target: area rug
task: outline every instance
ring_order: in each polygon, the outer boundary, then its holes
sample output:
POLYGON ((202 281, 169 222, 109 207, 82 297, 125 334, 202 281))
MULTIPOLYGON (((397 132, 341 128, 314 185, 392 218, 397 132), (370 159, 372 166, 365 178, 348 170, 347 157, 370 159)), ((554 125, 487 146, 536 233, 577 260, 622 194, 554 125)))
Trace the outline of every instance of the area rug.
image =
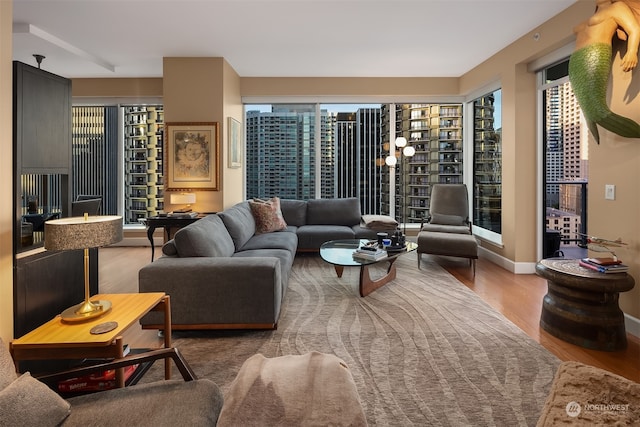
MULTIPOLYGON (((199 377, 214 380, 225 393, 244 361, 256 353, 271 357, 315 351, 333 354, 347 363, 355 381, 369 426, 439 426, 535 426, 559 364, 558 359, 492 308, 437 264, 424 261, 418 270, 415 254, 407 254, 397 260, 398 271, 396 280, 363 298, 358 295, 358 268, 346 268, 342 278, 337 277, 333 267, 314 255, 297 255, 295 261, 277 330, 271 331, 200 331, 174 332, 173 340, 199 377)), ((162 378, 161 367, 155 365, 145 377, 145 381, 162 378)))

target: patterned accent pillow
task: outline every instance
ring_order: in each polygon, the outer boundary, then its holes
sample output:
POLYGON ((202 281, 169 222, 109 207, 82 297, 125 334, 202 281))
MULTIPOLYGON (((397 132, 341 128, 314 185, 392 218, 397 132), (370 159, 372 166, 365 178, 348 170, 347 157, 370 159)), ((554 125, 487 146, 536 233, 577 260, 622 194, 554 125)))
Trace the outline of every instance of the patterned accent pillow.
POLYGON ((287 225, 283 217, 280 206, 280 200, 278 197, 274 197, 268 200, 256 199, 248 201, 256 224, 256 234, 260 234, 287 229, 287 225))

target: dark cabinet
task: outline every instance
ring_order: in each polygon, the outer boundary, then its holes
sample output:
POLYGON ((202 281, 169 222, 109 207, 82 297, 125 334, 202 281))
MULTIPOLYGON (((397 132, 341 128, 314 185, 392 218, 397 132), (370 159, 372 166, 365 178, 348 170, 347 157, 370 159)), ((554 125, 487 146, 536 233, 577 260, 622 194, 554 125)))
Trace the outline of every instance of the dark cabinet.
POLYGON ((14 128, 17 152, 17 160, 22 174, 34 173, 39 174, 68 174, 71 164, 71 84, 70 80, 20 62, 14 61, 14 128))
POLYGON ((43 240, 43 230, 38 225, 40 219, 52 218, 66 216, 70 209, 70 184, 72 144, 71 143, 71 80, 14 60, 13 67, 13 103, 14 107, 13 122, 14 154, 14 244, 15 252, 21 252, 42 246, 43 240))
MULTIPOLYGON (((70 211, 70 191, 72 166, 71 101, 71 80, 16 61, 13 65, 14 76, 13 91, 14 120, 13 124, 14 150, 13 164, 14 178, 14 336, 19 337, 54 317, 63 310, 82 301, 84 297, 83 251, 52 252, 43 250, 44 234, 44 220, 67 216, 70 211)), ((90 265, 90 291, 92 295, 98 292, 97 280, 98 276, 97 249, 92 249, 90 265)))

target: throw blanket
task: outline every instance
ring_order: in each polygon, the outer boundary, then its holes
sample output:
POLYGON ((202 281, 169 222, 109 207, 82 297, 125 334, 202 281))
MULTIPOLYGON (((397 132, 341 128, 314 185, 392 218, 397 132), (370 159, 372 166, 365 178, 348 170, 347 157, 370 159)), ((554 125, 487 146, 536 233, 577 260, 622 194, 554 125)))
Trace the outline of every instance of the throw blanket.
POLYGON ((363 215, 361 223, 362 226, 370 229, 382 232, 390 232, 395 231, 398 227, 398 222, 389 216, 383 215, 363 215))
POLYGON ((566 361, 561 364, 556 373, 553 384, 536 427, 569 426, 602 426, 609 425, 621 426, 640 425, 640 384, 602 369, 572 361, 566 361))
POLYGON ((256 354, 245 361, 224 398, 224 404, 218 420, 218 426, 333 426, 366 426, 367 424, 356 387, 349 369, 341 359, 333 355, 316 352, 312 352, 302 355, 289 355, 266 359, 262 354, 256 354))

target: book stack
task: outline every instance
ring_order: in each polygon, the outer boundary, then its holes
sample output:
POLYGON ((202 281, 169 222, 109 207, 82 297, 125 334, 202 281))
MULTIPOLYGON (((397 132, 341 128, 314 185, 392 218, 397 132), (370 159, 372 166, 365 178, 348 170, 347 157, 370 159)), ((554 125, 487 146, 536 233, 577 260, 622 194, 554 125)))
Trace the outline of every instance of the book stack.
MULTIPOLYGON (((116 370, 108 370, 101 372, 58 382, 58 390, 64 393, 77 392, 101 391, 116 388, 116 370)), ((124 368, 124 380, 127 381, 135 371, 139 365, 135 364, 124 368)))
POLYGON ((616 258, 610 257, 606 258, 584 258, 579 261, 579 265, 585 268, 602 273, 623 273, 628 271, 628 266, 622 263, 622 261, 616 258))
POLYGON ((364 245, 360 247, 352 254, 355 259, 368 260, 378 260, 383 258, 387 256, 387 252, 384 250, 378 247, 376 242, 375 246, 374 244, 368 245, 364 245))
MULTIPOLYGON (((61 381, 58 384, 58 391, 64 393, 68 393, 89 392, 107 390, 116 388, 116 370, 106 370, 83 376, 61 381)), ((129 379, 139 366, 137 363, 124 368, 124 378, 125 382, 129 379)), ((86 364, 92 364, 105 362, 113 359, 85 359, 86 364)), ((128 355, 131 351, 129 345, 125 343, 123 351, 123 356, 128 355)))
POLYGON ((173 212, 168 214, 169 217, 176 218, 196 218, 199 214, 200 213, 192 211, 188 212, 181 212, 175 211, 173 212))

